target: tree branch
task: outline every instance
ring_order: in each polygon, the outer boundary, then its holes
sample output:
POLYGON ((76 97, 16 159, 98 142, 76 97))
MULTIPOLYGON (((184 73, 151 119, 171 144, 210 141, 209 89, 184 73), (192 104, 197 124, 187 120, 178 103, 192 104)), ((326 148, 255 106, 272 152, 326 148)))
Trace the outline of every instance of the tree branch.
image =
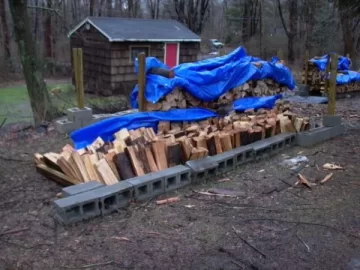
POLYGON ((59 11, 51 8, 38 6, 27 6, 27 8, 36 9, 40 9, 42 10, 54 12, 54 13, 59 14, 59 11))
POLYGON ((280 0, 277 0, 278 7, 279 13, 283 27, 285 31, 287 36, 288 36, 289 38, 290 34, 286 26, 286 25, 282 11, 280 0))

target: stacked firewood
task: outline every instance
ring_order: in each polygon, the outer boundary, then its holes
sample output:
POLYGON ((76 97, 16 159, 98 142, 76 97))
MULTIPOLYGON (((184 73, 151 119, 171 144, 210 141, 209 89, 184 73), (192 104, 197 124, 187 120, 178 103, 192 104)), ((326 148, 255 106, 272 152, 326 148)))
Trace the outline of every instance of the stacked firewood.
MULTIPOLYGON (((309 84, 310 89, 310 93, 314 94, 323 93, 321 94, 326 93, 327 89, 326 88, 326 71, 320 71, 315 65, 315 64, 309 61, 308 64, 308 69, 306 73, 306 67, 304 64, 302 79, 302 83, 307 83, 308 86, 309 84), (305 80, 306 74, 307 72, 307 81, 305 80)), ((354 82, 342 85, 337 85, 336 90, 337 94, 356 92, 360 91, 360 82, 354 82)), ((345 72, 339 71, 338 70, 337 74, 342 74, 345 72)))
POLYGON ((309 118, 300 118, 290 112, 288 104, 279 103, 275 109, 269 110, 249 110, 240 114, 233 113, 223 118, 214 118, 196 122, 159 122, 156 134, 152 128, 140 128, 136 130, 122 129, 114 134, 114 141, 105 143, 101 138, 97 138, 94 142, 83 149, 76 150, 67 144, 60 153, 35 154, 35 159, 39 172, 43 172, 50 178, 62 176, 62 181, 70 185, 95 180, 107 185, 111 185, 119 181, 146 174, 163 170, 184 163, 189 160, 193 160, 222 153, 231 149, 285 132, 303 131, 309 129, 309 118))
POLYGON ((146 111, 167 111, 171 109, 178 108, 180 109, 197 107, 204 108, 210 108, 208 109, 216 108, 218 104, 231 103, 236 100, 240 98, 256 96, 256 97, 263 96, 269 96, 278 94, 284 92, 288 90, 288 88, 277 83, 270 79, 263 80, 255 81, 250 81, 246 83, 239 87, 230 90, 220 97, 216 101, 210 102, 204 102, 200 100, 193 96, 189 93, 180 88, 177 88, 164 97, 158 102, 154 104, 147 102, 146 105, 146 111))

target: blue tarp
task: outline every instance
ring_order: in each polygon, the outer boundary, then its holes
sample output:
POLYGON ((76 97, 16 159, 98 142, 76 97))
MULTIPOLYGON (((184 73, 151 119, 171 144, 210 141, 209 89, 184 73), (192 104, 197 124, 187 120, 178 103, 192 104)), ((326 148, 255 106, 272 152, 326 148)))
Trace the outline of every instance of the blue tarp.
MULTIPOLYGON (((351 71, 350 69, 350 65, 351 63, 349 58, 343 56, 339 56, 338 59, 338 64, 337 69, 343 73, 344 74, 338 74, 336 80, 338 85, 348 84, 349 83, 353 82, 360 81, 360 73, 355 71, 351 71)), ((311 62, 314 63, 317 68, 321 71, 325 71, 328 63, 328 55, 324 55, 324 56, 315 59, 315 58, 310 59, 311 62)))
MULTIPOLYGON (((105 141, 111 141, 114 139, 113 134, 123 128, 127 128, 129 130, 144 127, 152 127, 156 132, 157 126, 159 121, 170 121, 174 122, 193 121, 199 121, 217 116, 214 112, 209 110, 197 108, 191 108, 189 109, 175 109, 167 111, 144 112, 140 112, 132 114, 110 118, 81 129, 74 131, 70 136, 74 143, 76 149, 82 148, 92 143, 99 136, 105 141)), ((236 100, 233 104, 233 109, 241 112, 251 108, 255 109, 266 108, 273 108, 276 100, 282 98, 281 94, 276 96, 262 97, 249 97, 236 100)))
MULTIPOLYGON (((295 88, 295 82, 290 70, 287 67, 273 59, 271 62, 263 61, 258 58, 248 56, 243 48, 239 47, 228 55, 204 60, 193 63, 187 63, 181 64, 173 68, 175 74, 175 78, 170 79, 157 75, 147 75, 147 80, 145 92, 145 96, 146 100, 152 103, 158 102, 161 98, 169 93, 177 87, 180 87, 200 100, 205 101, 214 101, 231 89, 239 86, 250 80, 257 80, 266 78, 271 79, 286 86, 292 90, 295 88), (256 67, 250 62, 260 62, 262 65, 261 69, 256 67)), ((155 67, 166 67, 162 62, 152 57, 146 57, 146 70, 155 67)), ((138 107, 137 101, 138 86, 136 86, 131 95, 131 104, 134 109, 138 107)), ((135 71, 137 71, 137 63, 135 63, 135 71)))
MULTIPOLYGON (((324 55, 324 56, 317 58, 313 58, 309 60, 313 63, 314 63, 317 68, 321 71, 325 71, 328 63, 328 55, 324 55)), ((343 56, 339 56, 338 59, 338 70, 349 70, 350 68, 350 63, 351 63, 349 58, 343 56)))

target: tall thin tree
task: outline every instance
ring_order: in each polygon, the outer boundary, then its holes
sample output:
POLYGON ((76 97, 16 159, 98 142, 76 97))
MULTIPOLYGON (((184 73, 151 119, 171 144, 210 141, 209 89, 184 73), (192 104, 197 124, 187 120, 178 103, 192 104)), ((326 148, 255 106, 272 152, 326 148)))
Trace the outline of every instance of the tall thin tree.
POLYGON ((7 66, 9 71, 13 71, 13 67, 12 63, 11 58, 10 41, 9 30, 6 13, 5 0, 0 0, 0 15, 2 28, 3 38, 3 45, 5 53, 4 55, 5 57, 5 63, 7 63, 7 66))

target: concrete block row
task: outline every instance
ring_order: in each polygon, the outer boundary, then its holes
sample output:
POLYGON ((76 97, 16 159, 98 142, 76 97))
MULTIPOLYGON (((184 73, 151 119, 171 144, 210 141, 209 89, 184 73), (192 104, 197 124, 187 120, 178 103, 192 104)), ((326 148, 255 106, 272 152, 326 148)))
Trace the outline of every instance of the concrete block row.
POLYGON ((93 217, 106 214, 127 206, 131 200, 140 201, 144 201, 165 193, 193 183, 197 183, 214 179, 218 174, 227 172, 233 170, 238 166, 254 160, 260 160, 268 156, 272 156, 293 145, 301 141, 302 135, 307 136, 314 136, 309 134, 315 134, 322 133, 322 130, 331 130, 330 135, 335 136, 343 132, 343 125, 331 128, 325 128, 314 130, 297 135, 294 133, 283 133, 246 146, 242 146, 227 152, 214 156, 208 157, 201 159, 188 161, 185 165, 180 165, 158 172, 152 173, 126 180, 110 186, 105 186, 94 181, 89 182, 69 187, 63 189, 64 198, 54 201, 55 213, 56 219, 62 223, 68 224, 93 217))

